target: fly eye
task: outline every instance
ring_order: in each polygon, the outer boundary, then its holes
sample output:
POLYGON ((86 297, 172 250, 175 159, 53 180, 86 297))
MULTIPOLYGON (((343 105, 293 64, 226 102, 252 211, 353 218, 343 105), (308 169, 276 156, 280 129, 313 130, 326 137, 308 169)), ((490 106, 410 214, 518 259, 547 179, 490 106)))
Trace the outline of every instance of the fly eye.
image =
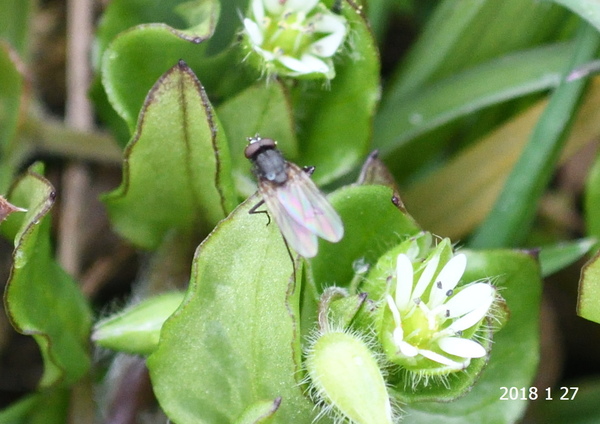
POLYGON ((258 152, 261 147, 260 143, 258 142, 251 142, 245 149, 244 153, 246 158, 249 159, 253 158, 258 152))
POLYGON ((258 136, 253 137, 249 138, 248 137, 249 143, 244 152, 246 158, 251 159, 255 156, 261 151, 264 150, 275 149, 277 145, 276 141, 270 138, 261 138, 258 136))

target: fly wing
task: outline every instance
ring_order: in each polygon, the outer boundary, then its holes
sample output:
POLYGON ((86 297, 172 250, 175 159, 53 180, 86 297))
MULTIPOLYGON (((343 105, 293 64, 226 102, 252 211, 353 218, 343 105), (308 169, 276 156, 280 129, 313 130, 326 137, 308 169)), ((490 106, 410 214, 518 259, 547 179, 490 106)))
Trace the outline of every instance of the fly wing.
POLYGON ((307 228, 296 221, 289 213, 286 207, 280 201, 277 194, 281 191, 286 189, 287 185, 274 188, 270 182, 261 182, 259 185, 259 190, 266 205, 278 226, 283 236, 291 248, 303 257, 310 258, 316 256, 318 249, 318 243, 317 236, 307 228))
POLYGON ((309 231, 331 242, 338 242, 343 237, 344 231, 342 221, 337 213, 325 197, 319 190, 311 179, 309 175, 296 165, 289 163, 288 180, 284 185, 276 190, 276 194, 279 202, 295 222, 309 231))

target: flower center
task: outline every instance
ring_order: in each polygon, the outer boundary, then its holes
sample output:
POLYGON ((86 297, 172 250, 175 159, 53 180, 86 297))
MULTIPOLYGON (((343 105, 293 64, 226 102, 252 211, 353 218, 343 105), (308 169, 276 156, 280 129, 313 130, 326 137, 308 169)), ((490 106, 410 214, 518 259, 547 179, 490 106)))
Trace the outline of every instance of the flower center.
POLYGON ((265 18, 263 23, 264 27, 265 42, 262 46, 265 50, 274 52, 278 55, 286 55, 294 57, 298 57, 310 44, 312 40, 310 36, 314 30, 312 25, 305 23, 307 17, 302 13, 284 13, 277 19, 265 18))
POLYGON ((402 328, 405 336, 404 340, 410 344, 420 349, 429 349, 432 340, 439 330, 439 321, 429 313, 425 309, 415 305, 402 320, 402 328))

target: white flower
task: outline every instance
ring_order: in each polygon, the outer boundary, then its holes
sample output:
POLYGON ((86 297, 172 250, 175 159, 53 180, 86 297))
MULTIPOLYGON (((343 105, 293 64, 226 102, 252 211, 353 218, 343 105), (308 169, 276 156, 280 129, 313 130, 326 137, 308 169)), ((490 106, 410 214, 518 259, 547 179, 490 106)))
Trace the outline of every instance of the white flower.
POLYGON ((414 282, 415 271, 410 257, 403 253, 398 255, 396 266, 396 284, 394 298, 391 294, 386 295, 386 303, 393 318, 393 328, 391 336, 395 350, 395 359, 410 369, 416 370, 424 366, 434 372, 452 372, 466 368, 472 358, 484 357, 487 353, 485 348, 478 342, 463 334, 467 333, 472 335, 483 319, 489 312, 496 295, 496 289, 488 282, 476 282, 454 291, 466 268, 467 260, 464 254, 455 255, 444 265, 440 272, 436 275, 440 260, 440 250, 425 263, 418 281, 414 282), (431 361, 439 366, 433 368, 431 361))
POLYGON ((331 58, 339 49, 347 34, 347 26, 345 18, 332 12, 316 0, 251 0, 251 15, 243 20, 247 46, 261 58, 261 64, 267 71, 289 76, 319 76, 331 79, 336 75, 331 58))

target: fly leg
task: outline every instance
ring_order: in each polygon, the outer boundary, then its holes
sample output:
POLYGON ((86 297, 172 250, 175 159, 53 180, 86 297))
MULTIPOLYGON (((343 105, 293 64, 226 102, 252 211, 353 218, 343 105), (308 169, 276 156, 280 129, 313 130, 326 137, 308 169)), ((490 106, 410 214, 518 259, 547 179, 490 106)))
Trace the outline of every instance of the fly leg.
MULTIPOLYGON (((268 211, 264 210, 257 210, 264 204, 264 200, 261 200, 249 210, 248 214, 259 214, 263 213, 267 215, 268 221, 267 225, 269 225, 271 221, 268 211)), ((294 285, 296 282, 296 262, 286 239, 282 236, 283 240, 289 257, 291 261, 293 269, 293 277, 294 285)))
POLYGON ((248 213, 251 214, 266 214, 268 221, 266 225, 269 225, 271 221, 270 216, 267 210, 257 210, 258 208, 264 204, 264 200, 260 200, 259 202, 250 209, 248 213))
POLYGON ((315 167, 313 166, 305 166, 301 169, 311 177, 315 170, 315 167))

